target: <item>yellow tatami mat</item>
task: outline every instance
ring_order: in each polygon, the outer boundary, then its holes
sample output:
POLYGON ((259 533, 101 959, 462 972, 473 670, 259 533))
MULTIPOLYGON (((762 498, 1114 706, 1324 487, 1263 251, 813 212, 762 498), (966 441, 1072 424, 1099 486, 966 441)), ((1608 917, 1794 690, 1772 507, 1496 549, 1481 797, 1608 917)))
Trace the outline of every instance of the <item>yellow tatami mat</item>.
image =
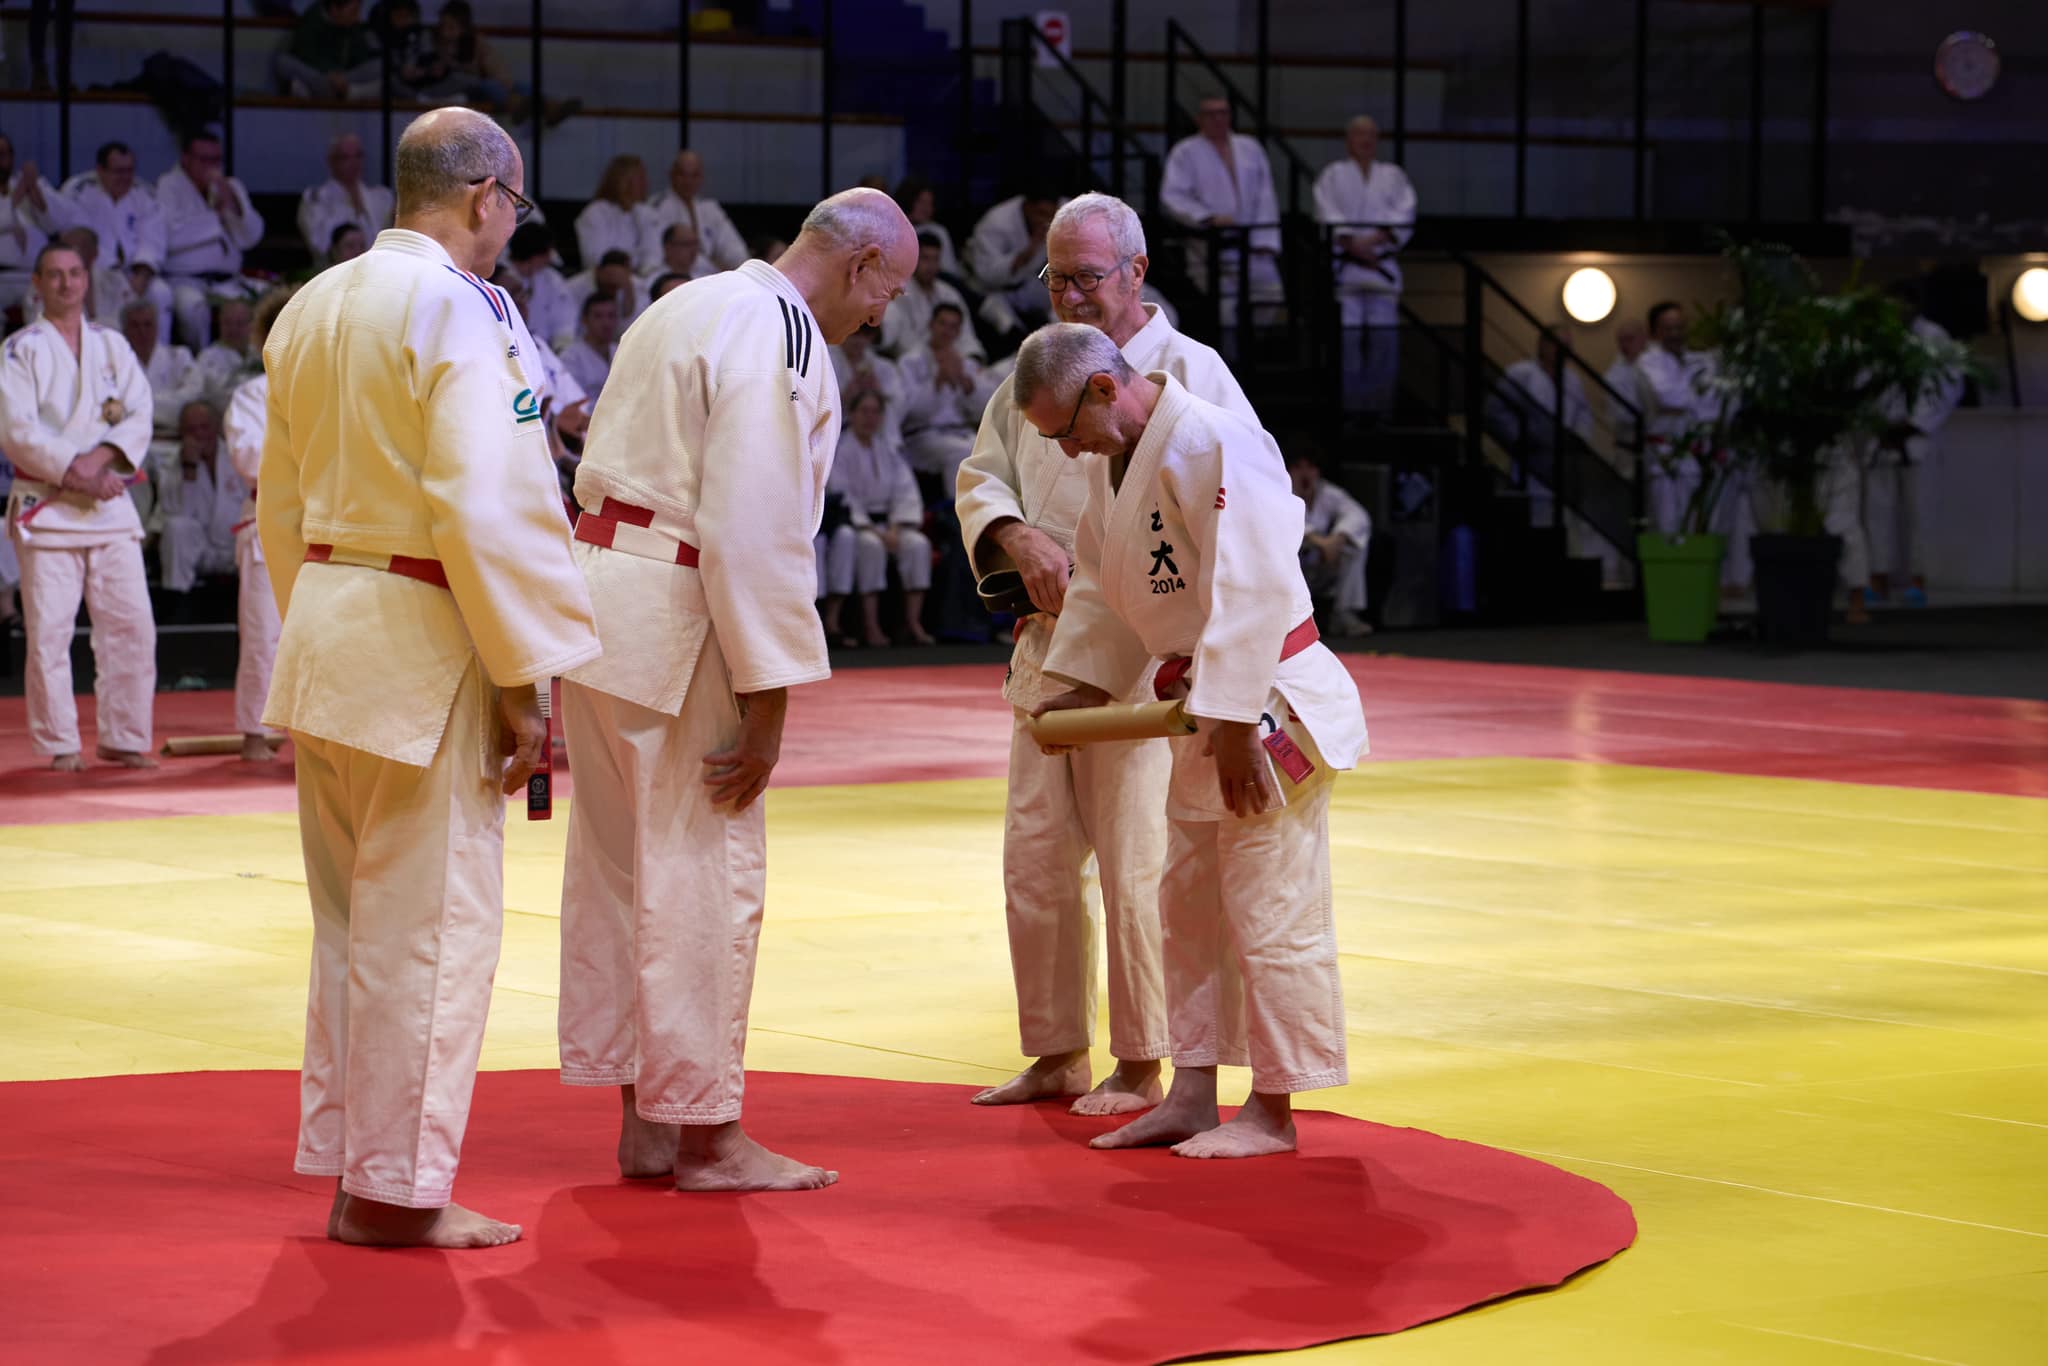
MULTIPOLYGON (((1527 759, 1375 763, 1339 784, 1331 825, 1354 1083, 1308 1103, 1527 1152, 1609 1184, 1637 1208, 1638 1246, 1557 1293, 1494 1306, 1398 1336, 1296 1353, 1303 1360, 1447 1363, 1935 1362, 2035 1366, 2048 1356, 2048 801, 1527 759)), ((0 828, 0 1080, 194 1069, 296 1067, 309 937, 294 818, 282 814, 0 828)), ((1017 1067, 1000 884, 1000 781, 777 790, 770 802, 772 875, 748 1062, 754 1067, 980 1085, 1017 1067)), ((520 1069, 553 1065, 558 893, 565 822, 531 823, 509 822, 508 923, 484 1065, 520 1069)))

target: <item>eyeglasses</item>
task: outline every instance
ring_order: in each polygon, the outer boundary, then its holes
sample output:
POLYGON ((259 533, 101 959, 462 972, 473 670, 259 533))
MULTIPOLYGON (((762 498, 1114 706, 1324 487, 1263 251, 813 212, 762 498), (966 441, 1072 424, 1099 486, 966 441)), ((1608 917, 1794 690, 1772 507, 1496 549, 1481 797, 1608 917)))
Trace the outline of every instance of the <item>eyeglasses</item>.
MULTIPOLYGON (((513 206, 515 226, 523 224, 536 207, 533 201, 506 185, 501 181, 495 181, 495 188, 505 194, 513 206)), ((481 185, 495 178, 487 176, 467 182, 472 186, 481 185)))
POLYGON ((1091 390, 1093 379, 1108 372, 1093 372, 1085 380, 1070 419, 1064 430, 1056 434, 1047 434, 1044 438, 1055 443, 1073 438, 1079 414, 1091 390))
POLYGON ((1053 271, 1049 264, 1040 271, 1038 278, 1055 296, 1064 294, 1071 283, 1086 294, 1092 294, 1099 288, 1103 281, 1135 259, 1134 255, 1126 255, 1118 260, 1108 272, 1082 270, 1070 274, 1053 271))

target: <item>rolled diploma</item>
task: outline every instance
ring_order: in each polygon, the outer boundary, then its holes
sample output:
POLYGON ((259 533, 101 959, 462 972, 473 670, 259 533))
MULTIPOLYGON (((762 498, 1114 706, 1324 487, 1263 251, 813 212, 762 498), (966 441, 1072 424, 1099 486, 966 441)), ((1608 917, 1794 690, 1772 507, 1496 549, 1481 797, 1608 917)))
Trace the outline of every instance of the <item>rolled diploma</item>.
MULTIPOLYGON (((185 757, 240 753, 245 738, 239 734, 227 735, 175 737, 166 739, 159 752, 166 757, 185 757)), ((280 748, 285 737, 278 735, 266 737, 273 752, 280 748)))
POLYGON ((1030 721, 1033 738, 1043 744, 1078 745, 1099 742, 1136 740, 1194 734, 1198 726, 1188 715, 1180 699, 1138 704, 1120 704, 1049 712, 1030 721))

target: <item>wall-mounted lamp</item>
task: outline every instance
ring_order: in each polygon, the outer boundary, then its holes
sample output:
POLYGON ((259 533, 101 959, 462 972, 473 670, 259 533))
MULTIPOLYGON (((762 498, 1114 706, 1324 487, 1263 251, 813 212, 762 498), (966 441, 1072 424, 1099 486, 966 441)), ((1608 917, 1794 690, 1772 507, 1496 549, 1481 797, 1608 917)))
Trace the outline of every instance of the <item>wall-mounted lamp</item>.
MULTIPOLYGON (((1595 267, 1585 267, 1573 272, 1564 284, 1562 295, 1563 307, 1572 319, 1583 324, 1596 324, 1606 319, 1614 310, 1618 295, 1613 279, 1603 270, 1595 267)), ((2048 301, 2048 279, 2043 279, 2043 299, 2048 301)))
POLYGON ((2034 267, 2021 272, 2012 286, 2011 300, 2014 310, 2024 320, 2035 323, 2048 321, 2048 268, 2034 267))

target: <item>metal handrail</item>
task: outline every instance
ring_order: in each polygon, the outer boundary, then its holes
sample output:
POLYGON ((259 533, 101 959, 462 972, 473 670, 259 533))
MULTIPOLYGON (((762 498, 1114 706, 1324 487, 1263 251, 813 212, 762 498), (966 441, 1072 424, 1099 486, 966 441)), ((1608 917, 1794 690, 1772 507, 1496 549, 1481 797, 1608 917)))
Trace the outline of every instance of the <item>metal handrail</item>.
MULTIPOLYGON (((1095 175, 1094 127, 1093 110, 1099 105, 1103 115, 1103 131, 1111 136, 1111 155, 1115 169, 1113 187, 1122 191, 1122 164, 1127 155, 1135 157, 1141 167, 1148 200, 1156 200, 1161 176, 1160 159, 1133 134, 1110 102, 1096 92, 1087 79, 1046 34, 1034 24, 1025 23, 1024 27, 1038 46, 1073 83, 1081 97, 1081 156, 1091 178, 1100 180, 1095 175)), ((1140 206, 1140 213, 1149 212, 1152 204, 1140 206)))

